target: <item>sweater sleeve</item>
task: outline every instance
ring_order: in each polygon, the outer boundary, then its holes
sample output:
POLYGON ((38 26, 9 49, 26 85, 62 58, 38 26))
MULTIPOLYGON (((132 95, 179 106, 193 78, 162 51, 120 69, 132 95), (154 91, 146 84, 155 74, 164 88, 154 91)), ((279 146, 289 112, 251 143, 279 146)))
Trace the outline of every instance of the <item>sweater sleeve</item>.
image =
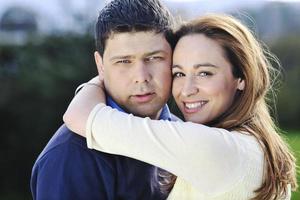
POLYGON ((136 117, 131 114, 126 114, 99 103, 93 110, 89 116, 86 129, 88 147, 101 151, 131 157, 160 167, 182 178, 194 186, 195 188, 204 193, 210 195, 226 191, 232 188, 238 182, 242 180, 247 163, 247 141, 252 140, 252 137, 218 128, 213 128, 202 125, 189 122, 176 122, 161 120, 152 120, 149 118, 144 118, 136 117))

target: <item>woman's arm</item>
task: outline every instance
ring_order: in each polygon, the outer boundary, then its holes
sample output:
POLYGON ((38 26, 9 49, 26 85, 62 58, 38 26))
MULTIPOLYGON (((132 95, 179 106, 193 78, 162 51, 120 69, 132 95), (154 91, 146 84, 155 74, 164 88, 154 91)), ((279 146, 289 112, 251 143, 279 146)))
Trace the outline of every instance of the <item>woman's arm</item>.
POLYGON ((187 122, 174 122, 159 120, 152 120, 149 118, 141 118, 119 112, 98 102, 104 102, 104 92, 99 87, 93 86, 86 86, 79 92, 73 100, 64 116, 64 119, 67 125, 71 130, 84 136, 86 133, 88 146, 97 150, 109 153, 122 155, 140 160, 157 166, 167 170, 191 183, 200 191, 213 194, 217 192, 224 191, 242 179, 245 169, 245 163, 249 160, 247 155, 249 137, 238 133, 233 133, 223 129, 211 128, 203 125, 187 122))
POLYGON ((122 113, 103 104, 99 104, 94 108, 89 117, 87 124, 87 141, 89 147, 105 152, 127 156, 152 164, 167 170, 191 183, 201 192, 216 194, 214 193, 225 191, 233 185, 240 181, 245 173, 247 160, 250 160, 248 154, 249 146, 259 147, 252 137, 235 132, 230 132, 223 129, 213 128, 198 124, 187 122, 173 122, 161 120, 152 120, 149 118, 142 118, 122 113))
POLYGON ((63 119, 67 127, 74 132, 85 137, 86 122, 90 113, 95 106, 99 103, 105 103, 105 98, 104 85, 102 76, 97 76, 92 79, 88 82, 84 84, 82 88, 72 100, 65 113, 63 117, 63 119))

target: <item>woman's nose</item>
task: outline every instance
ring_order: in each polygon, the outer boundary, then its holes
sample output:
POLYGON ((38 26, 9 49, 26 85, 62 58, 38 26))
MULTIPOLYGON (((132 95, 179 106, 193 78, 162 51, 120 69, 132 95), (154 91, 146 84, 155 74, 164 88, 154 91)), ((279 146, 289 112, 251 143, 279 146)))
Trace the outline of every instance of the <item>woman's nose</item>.
POLYGON ((195 82, 194 77, 190 76, 192 77, 187 77, 185 81, 181 92, 183 96, 188 97, 189 97, 198 93, 199 91, 199 90, 195 82))

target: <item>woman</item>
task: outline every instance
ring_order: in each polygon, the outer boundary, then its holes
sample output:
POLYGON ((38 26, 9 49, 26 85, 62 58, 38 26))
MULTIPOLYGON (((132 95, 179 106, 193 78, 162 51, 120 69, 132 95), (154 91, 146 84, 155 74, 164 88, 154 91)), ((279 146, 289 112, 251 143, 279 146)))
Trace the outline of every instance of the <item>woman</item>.
POLYGON ((270 54, 263 50, 261 46, 246 27, 232 17, 223 15, 210 15, 192 21, 180 27, 176 34, 178 41, 174 51, 172 72, 173 76, 173 84, 172 93, 176 102, 186 121, 191 122, 173 122, 136 117, 119 112, 101 103, 94 107, 100 99, 104 99, 103 94, 99 96, 99 87, 84 87, 84 92, 75 97, 64 117, 65 122, 70 129, 84 136, 86 135, 89 147, 105 152, 123 155, 141 160, 160 167, 176 175, 168 185, 173 188, 168 199, 229 199, 233 200, 250 199, 290 199, 290 190, 297 187, 295 175, 295 159, 278 133, 276 127, 269 114, 266 96, 272 85, 270 80, 273 69, 267 58, 270 54), (82 112, 91 112, 87 118, 82 112))

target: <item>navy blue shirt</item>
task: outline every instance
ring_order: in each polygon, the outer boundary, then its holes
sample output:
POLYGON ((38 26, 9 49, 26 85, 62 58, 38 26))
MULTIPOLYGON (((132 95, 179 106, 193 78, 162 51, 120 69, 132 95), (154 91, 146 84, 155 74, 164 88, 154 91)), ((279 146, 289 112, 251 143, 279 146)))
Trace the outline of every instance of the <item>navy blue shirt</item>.
MULTIPOLYGON (((33 199, 42 200, 117 200, 155 200, 166 199, 166 195, 160 193, 154 174, 155 167, 146 163, 130 158, 122 156, 104 153, 87 148, 86 139, 72 132, 63 124, 53 136, 37 159, 32 169, 31 184, 31 190, 33 199)), ((162 119, 171 120, 171 115, 167 106, 165 106, 160 117, 162 119)), ((108 97, 107 104, 121 111, 123 111, 112 99, 108 97)))

